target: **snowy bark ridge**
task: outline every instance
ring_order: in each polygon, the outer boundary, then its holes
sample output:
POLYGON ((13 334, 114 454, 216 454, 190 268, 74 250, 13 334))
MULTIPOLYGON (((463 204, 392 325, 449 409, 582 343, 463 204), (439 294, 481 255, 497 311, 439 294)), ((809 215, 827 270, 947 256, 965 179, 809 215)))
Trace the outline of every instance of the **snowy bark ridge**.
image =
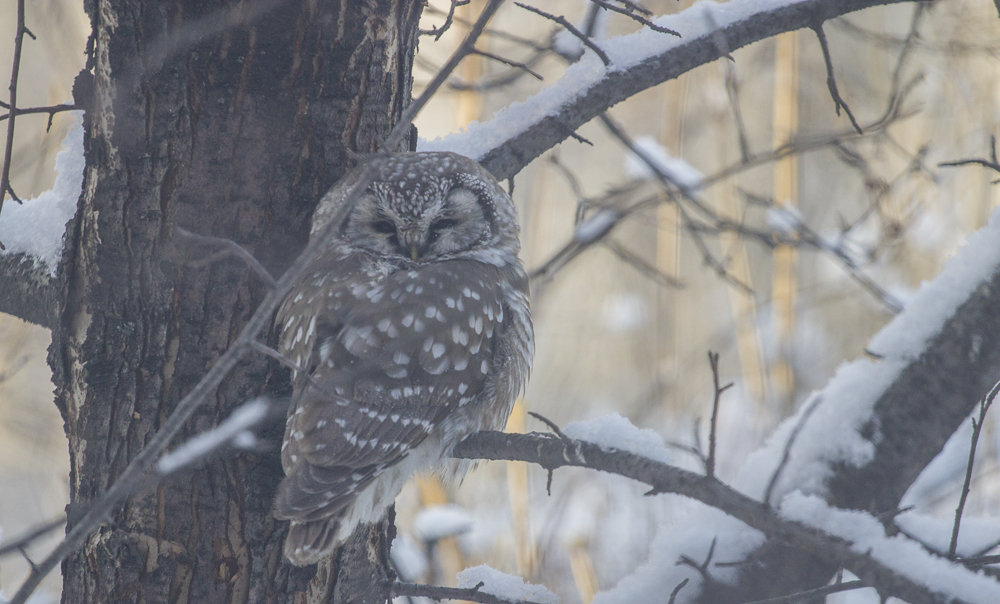
POLYGON ((500 180, 511 178, 531 161, 566 138, 578 128, 610 107, 646 89, 676 77, 696 67, 726 56, 731 51, 787 31, 815 27, 832 18, 873 6, 892 4, 910 0, 736 0, 722 4, 704 0, 679 13, 656 18, 653 23, 680 32, 681 38, 644 28, 636 33, 597 42, 611 60, 607 66, 590 50, 556 82, 522 102, 512 104, 500 111, 488 122, 471 124, 462 132, 431 141, 420 141, 418 151, 452 151, 477 159, 500 180))

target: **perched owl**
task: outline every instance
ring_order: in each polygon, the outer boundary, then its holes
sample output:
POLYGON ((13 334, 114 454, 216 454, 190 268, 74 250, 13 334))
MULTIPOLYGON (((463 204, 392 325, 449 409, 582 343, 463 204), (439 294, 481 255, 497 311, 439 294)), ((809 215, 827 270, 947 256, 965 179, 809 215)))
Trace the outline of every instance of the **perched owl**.
POLYGON ((319 237, 330 220, 338 219, 322 256, 311 265, 280 307, 275 320, 281 352, 303 370, 293 374, 294 391, 282 448, 283 479, 275 501, 275 517, 291 521, 284 554, 296 565, 309 565, 330 554, 359 524, 379 521, 412 474, 432 469, 448 480, 463 476, 468 463, 450 459, 450 451, 466 434, 503 427, 527 376, 533 352, 526 274, 519 260, 518 222, 512 201, 492 176, 474 161, 453 153, 401 153, 368 159, 370 181, 362 195, 348 196, 360 179, 360 168, 349 173, 322 199, 313 218, 311 237, 319 237))

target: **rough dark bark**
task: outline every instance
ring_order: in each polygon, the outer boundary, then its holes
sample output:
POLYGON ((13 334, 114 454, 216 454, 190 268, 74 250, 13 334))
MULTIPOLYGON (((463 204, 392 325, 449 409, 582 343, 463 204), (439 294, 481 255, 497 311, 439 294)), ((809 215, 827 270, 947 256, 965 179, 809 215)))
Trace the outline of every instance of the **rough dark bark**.
MULTIPOLYGON (((172 407, 230 343, 263 296, 265 286, 236 261, 192 265, 212 252, 176 237, 175 227, 231 239, 245 246, 273 272, 278 273, 305 242, 308 216, 319 197, 350 164, 351 151, 373 152, 409 100, 420 3, 404 0, 237 3, 191 0, 166 4, 113 0, 87 3, 94 30, 94 91, 85 120, 86 171, 84 189, 60 269, 50 361, 69 440, 71 463, 71 511, 99 496, 148 440, 172 407)), ((281 471, 276 449, 264 453, 227 456, 162 482, 156 489, 133 497, 63 565, 65 602, 269 602, 316 601, 315 595, 350 586, 351 563, 325 569, 290 567, 280 555, 285 526, 271 518, 271 502, 281 471)), ((243 401, 284 382, 271 363, 253 358, 234 371, 218 390, 215 403, 191 419, 188 435, 211 427, 243 401)), ((381 526, 369 543, 384 555, 387 528, 381 526)))
POLYGON ((0 275, 4 276, 0 281, 10 281, 18 286, 0 290, 0 308, 17 309, 17 316, 26 321, 50 328, 55 322, 57 315, 57 289, 56 282, 49 273, 47 269, 25 254, 0 254, 0 275))

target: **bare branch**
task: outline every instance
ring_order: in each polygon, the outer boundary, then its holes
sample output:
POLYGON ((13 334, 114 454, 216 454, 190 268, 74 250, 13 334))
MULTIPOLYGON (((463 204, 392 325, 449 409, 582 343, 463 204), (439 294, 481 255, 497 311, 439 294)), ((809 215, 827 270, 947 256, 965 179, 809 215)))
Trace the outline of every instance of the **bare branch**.
MULTIPOLYGON (((595 53, 606 66, 610 64, 610 60, 606 53, 586 34, 580 30, 561 15, 557 16, 532 6, 519 2, 514 2, 517 6, 551 20, 562 26, 574 36, 581 40, 582 43, 595 52, 595 53)), ((575 130, 575 127, 569 130, 575 130)))
POLYGON ((816 598, 837 593, 873 587, 871 585, 859 580, 844 582, 839 581, 830 585, 777 597, 745 602, 742 604, 789 604, 797 602, 813 602, 816 598))
POLYGON ((25 25, 25 5, 24 0, 17 0, 16 11, 16 25, 9 92, 9 100, 7 106, 9 110, 9 122, 7 128, 2 167, 0 167, 0 210, 1 212, 5 196, 9 193, 14 200, 20 202, 10 183, 10 171, 12 160, 12 156, 15 126, 15 119, 18 113, 16 103, 20 63, 24 36, 28 31, 25 25))
POLYGON ((986 396, 979 403, 978 422, 976 418, 971 419, 973 430, 965 476, 962 489, 955 513, 955 517, 948 552, 948 558, 955 558, 957 550, 962 514, 969 494, 976 452, 985 417, 1000 390, 1000 381, 998 381, 986 396))
POLYGON ((222 248, 219 252, 210 256, 191 262, 192 266, 205 266, 225 257, 234 257, 240 260, 250 268, 264 283, 273 288, 276 282, 267 269, 246 249, 230 239, 193 233, 180 227, 176 227, 177 233, 183 237, 197 243, 222 248))
POLYGON ((792 433, 786 441, 783 448, 782 455, 777 467, 772 474, 765 489, 763 499, 764 503, 772 504, 772 495, 776 484, 789 460, 792 447, 794 446, 802 429, 822 400, 822 396, 817 394, 807 402, 808 406, 802 413, 792 433))
POLYGON ((74 104, 62 104, 24 108, 16 108, 10 112, 10 105, 6 103, 0 102, 0 108, 9 109, 8 113, 0 116, 0 121, 9 120, 12 115, 17 116, 24 115, 39 114, 43 113, 48 114, 48 126, 51 126, 53 116, 57 113, 78 110, 82 108, 74 104))
POLYGON ((709 449, 706 464, 706 475, 711 478, 715 476, 716 454, 716 446, 718 415, 721 397, 724 392, 733 386, 732 382, 725 385, 720 385, 718 362, 719 362, 719 354, 708 351, 708 357, 713 378, 714 392, 709 434, 709 449))
POLYGON ((834 101, 836 114, 839 116, 842 108, 846 114, 852 125, 859 134, 864 134, 862 129, 849 107, 839 93, 834 72, 833 64, 826 36, 821 23, 816 25, 812 28, 815 33, 820 44, 827 72, 827 83, 830 94, 834 101))
POLYGON ((41 537, 61 527, 65 526, 66 521, 65 517, 61 517, 42 524, 30 530, 25 534, 21 536, 4 543, 0 544, 0 557, 15 552, 21 551, 26 547, 41 537))
POLYGON ((469 4, 472 0, 452 0, 450 4, 449 9, 446 15, 444 23, 439 27, 428 30, 419 30, 420 35, 433 35, 436 42, 450 27, 454 18, 455 9, 459 6, 464 6, 469 4))
POLYGON ((484 584, 481 582, 473 588, 458 588, 400 582, 395 582, 390 585, 390 591, 394 597, 418 597, 427 598, 439 601, 446 600, 459 600, 475 602, 486 604, 536 604, 525 600, 513 600, 499 597, 480 590, 484 584))
POLYGON ((990 136, 990 155, 989 159, 978 158, 957 160, 948 162, 942 162, 937 165, 940 167, 954 167, 966 165, 980 165, 1000 173, 1000 161, 998 161, 996 138, 995 134, 990 136))
POLYGON ((477 49, 473 49, 472 53, 501 63, 523 71, 540 81, 545 79, 539 74, 531 69, 527 64, 511 60, 496 54, 483 51, 477 49))
POLYGON ((664 27, 658 25, 636 13, 643 12, 650 15, 650 12, 630 2, 626 4, 626 8, 616 6, 610 2, 602 0, 589 0, 594 4, 604 9, 624 15, 637 22, 655 31, 681 37, 681 34, 674 30, 664 27))

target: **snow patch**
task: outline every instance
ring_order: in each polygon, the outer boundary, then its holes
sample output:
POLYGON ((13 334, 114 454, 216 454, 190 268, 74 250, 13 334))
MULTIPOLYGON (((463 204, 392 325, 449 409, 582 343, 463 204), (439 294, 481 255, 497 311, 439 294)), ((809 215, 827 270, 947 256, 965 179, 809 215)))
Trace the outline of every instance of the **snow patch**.
POLYGON ((911 359, 919 355, 931 338, 938 334, 957 307, 965 301, 972 293, 1000 264, 1000 209, 994 211, 987 226, 969 236, 965 244, 954 257, 948 260, 940 274, 931 281, 923 284, 913 298, 906 312, 899 315, 876 335, 871 341, 868 348, 877 354, 890 358, 911 359))
POLYGON ((456 504, 445 504, 425 507, 414 518, 413 529, 417 536, 424 541, 434 541, 468 532, 472 528, 473 520, 468 511, 456 504))
POLYGON ((457 575, 457 583, 459 588, 473 588, 482 583, 479 591, 512 601, 525 601, 540 604, 558 604, 558 599, 555 594, 542 585, 526 583, 522 578, 501 572, 486 565, 482 565, 461 570, 457 575))
POLYGON ((243 436, 244 432, 264 419, 268 412, 269 404, 266 398, 258 398, 247 402, 236 409, 215 428, 195 436, 159 459, 156 466, 159 473, 168 474, 200 459, 228 443, 253 442, 257 440, 252 436, 243 436))
MULTIPOLYGON (((645 135, 636 138, 634 142, 637 148, 648 161, 654 165, 657 172, 665 175, 672 182, 685 189, 697 190, 705 178, 699 171, 684 160, 673 156, 653 137, 645 135)), ((647 163, 635 153, 629 153, 626 157, 625 168, 629 177, 635 179, 653 179, 657 176, 647 163)))
POLYGON ((901 535, 887 536, 882 524, 872 516, 864 512, 832 508, 819 497, 795 492, 785 497, 780 508, 780 513, 786 518, 796 521, 847 541, 853 551, 869 556, 895 572, 938 594, 963 601, 986 604, 1000 602, 1000 584, 983 574, 971 571, 960 565, 927 553, 920 544, 901 535))
POLYGON ((615 449, 632 453, 663 463, 670 463, 671 456, 661 436, 653 430, 636 428, 627 418, 615 413, 594 419, 572 422, 563 429, 564 434, 572 438, 595 444, 606 449, 615 449))
MULTIPOLYGON (((56 155, 55 168, 57 174, 53 188, 32 199, 24 200, 23 205, 8 199, 0 212, 0 242, 7 248, 1 253, 10 254, 24 254, 33 258, 36 263, 44 266, 53 278, 61 253, 66 223, 73 217, 82 188, 84 167, 82 117, 78 117, 63 139, 61 151, 56 155)), ((82 116, 82 112, 75 112, 78 116, 82 116)))

